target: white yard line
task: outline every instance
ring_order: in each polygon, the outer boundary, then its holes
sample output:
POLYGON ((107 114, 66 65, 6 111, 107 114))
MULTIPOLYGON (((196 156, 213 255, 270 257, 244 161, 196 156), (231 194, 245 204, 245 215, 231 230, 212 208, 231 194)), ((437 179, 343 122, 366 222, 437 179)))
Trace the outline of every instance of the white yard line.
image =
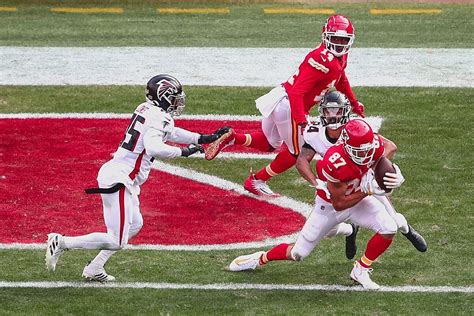
MULTIPOLYGON (((292 75, 311 48, 239 48, 191 47, 5 47, 0 47, 0 85, 143 85, 153 76, 159 73, 169 73, 174 75, 185 85, 239 86, 274 86, 285 81, 292 75)), ((354 48, 350 54, 348 66, 346 71, 353 86, 454 87, 474 87, 474 49, 416 48, 354 48)))
MULTIPOLYGON (((120 283, 122 282, 110 283, 70 282, 18 282, 0 281, 0 288, 39 288, 44 289, 67 288, 99 288, 154 289, 165 290, 170 289, 209 290, 265 290, 269 291, 282 290, 311 291, 341 291, 345 292, 354 291, 366 291, 360 286, 327 285, 317 284, 254 284, 232 283, 197 284, 169 283, 135 282, 120 283)), ((474 287, 470 286, 463 287, 443 286, 381 286, 379 292, 425 293, 465 293, 469 294, 474 292, 474 287)))

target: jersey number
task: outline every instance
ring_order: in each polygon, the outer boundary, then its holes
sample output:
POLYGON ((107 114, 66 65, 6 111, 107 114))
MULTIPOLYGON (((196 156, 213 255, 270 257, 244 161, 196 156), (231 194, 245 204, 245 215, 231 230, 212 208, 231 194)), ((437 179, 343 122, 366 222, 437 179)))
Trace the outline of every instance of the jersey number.
POLYGON ((133 114, 130 125, 129 126, 122 142, 121 147, 128 150, 133 152, 140 135, 140 132, 135 129, 135 124, 136 126, 137 121, 142 124, 144 124, 145 120, 145 118, 139 115, 135 114, 133 114), (131 136, 127 143, 125 140, 128 134, 131 136))
POLYGON ((332 163, 333 163, 334 167, 337 168, 346 165, 346 161, 337 151, 330 156, 328 160, 332 163))

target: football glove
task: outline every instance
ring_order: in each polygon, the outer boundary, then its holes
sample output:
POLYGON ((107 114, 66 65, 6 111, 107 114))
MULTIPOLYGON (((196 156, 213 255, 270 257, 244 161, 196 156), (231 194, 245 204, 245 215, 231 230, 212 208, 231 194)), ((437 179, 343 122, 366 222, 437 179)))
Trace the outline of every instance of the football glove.
POLYGON ((384 183, 385 186, 389 189, 393 189, 397 188, 401 186, 405 180, 405 179, 401 172, 399 168, 396 164, 393 164, 394 167, 396 171, 395 173, 385 173, 385 175, 383 179, 384 183))
POLYGON ((387 193, 382 189, 381 189, 374 178, 374 172, 371 168, 363 176, 361 180, 360 189, 363 192, 368 195, 384 195, 387 193))
POLYGON ((182 151, 181 156, 184 157, 188 157, 193 154, 198 153, 196 152, 204 153, 204 149, 201 145, 191 144, 186 147, 182 147, 181 150, 182 151))
POLYGON ((215 141, 221 137, 223 135, 229 131, 231 127, 227 126, 223 126, 225 127, 220 128, 217 130, 212 134, 201 134, 198 140, 198 143, 201 144, 206 144, 211 143, 215 141))
POLYGON ((363 104, 361 102, 357 101, 357 103, 353 105, 352 106, 352 112, 358 115, 363 118, 365 118, 365 116, 364 112, 365 108, 363 104))

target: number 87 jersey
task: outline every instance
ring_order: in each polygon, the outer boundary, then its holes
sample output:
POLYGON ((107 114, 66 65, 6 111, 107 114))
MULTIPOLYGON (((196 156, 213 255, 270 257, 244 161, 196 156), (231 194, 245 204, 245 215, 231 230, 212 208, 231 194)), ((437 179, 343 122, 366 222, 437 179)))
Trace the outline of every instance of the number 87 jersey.
MULTIPOLYGON (((343 142, 339 142, 328 149, 323 158, 324 159, 318 161, 316 167, 318 178, 326 182, 343 182, 348 184, 345 195, 348 195, 353 193, 358 190, 362 176, 366 173, 383 154, 384 150, 383 141, 379 135, 375 134, 374 137, 374 152, 373 157, 368 164, 359 164, 355 163, 345 149, 343 142)), ((317 190, 317 195, 326 201, 331 203, 330 199, 323 190, 317 190)))

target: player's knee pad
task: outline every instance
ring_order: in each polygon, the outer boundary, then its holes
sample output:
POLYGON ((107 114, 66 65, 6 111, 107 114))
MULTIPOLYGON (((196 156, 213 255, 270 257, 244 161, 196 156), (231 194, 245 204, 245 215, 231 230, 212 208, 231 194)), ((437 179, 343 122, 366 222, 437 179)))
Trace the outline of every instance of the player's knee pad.
POLYGON ((383 234, 395 234, 398 230, 398 226, 395 220, 390 217, 387 217, 381 222, 380 223, 381 226, 379 231, 378 232, 378 233, 383 234))

